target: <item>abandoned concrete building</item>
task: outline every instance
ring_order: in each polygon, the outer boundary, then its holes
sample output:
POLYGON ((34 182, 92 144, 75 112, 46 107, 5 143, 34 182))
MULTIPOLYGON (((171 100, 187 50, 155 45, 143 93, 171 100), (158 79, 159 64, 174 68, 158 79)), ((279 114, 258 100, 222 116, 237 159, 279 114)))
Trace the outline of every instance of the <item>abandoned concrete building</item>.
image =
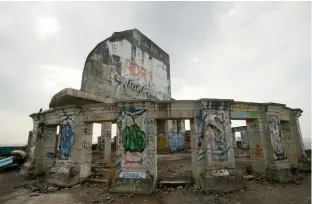
MULTIPOLYGON (((306 168, 305 164, 301 158, 305 158, 300 126, 298 120, 303 111, 297 108, 293 109, 283 104, 271 103, 260 103, 236 101, 232 99, 215 99, 203 98, 196 100, 175 100, 171 98, 170 59, 169 55, 144 35, 136 29, 113 33, 110 37, 98 44, 90 53, 87 58, 84 66, 80 90, 66 88, 57 93, 52 97, 48 110, 40 111, 30 115, 33 121, 32 133, 29 138, 30 149, 28 160, 21 169, 21 174, 25 176, 46 172, 46 182, 62 186, 71 186, 83 181, 91 175, 91 164, 93 123, 102 123, 101 140, 105 161, 111 162, 111 129, 112 123, 117 123, 116 160, 111 185, 111 191, 115 192, 136 193, 151 193, 156 186, 158 178, 157 171, 157 150, 164 146, 164 141, 172 138, 183 143, 185 133, 184 120, 190 120, 190 131, 189 135, 191 154, 192 178, 204 191, 227 188, 238 189, 243 188, 244 181, 240 172, 235 170, 235 156, 234 151, 236 147, 235 132, 242 132, 242 148, 248 148, 253 171, 266 174, 269 179, 283 182, 291 179, 290 168, 306 168), (246 126, 232 129, 230 120, 246 120, 246 126), (59 125, 59 133, 56 132, 59 125), (161 140, 157 137, 166 138, 161 140)), ((179 147, 168 147, 173 150, 179 147)))

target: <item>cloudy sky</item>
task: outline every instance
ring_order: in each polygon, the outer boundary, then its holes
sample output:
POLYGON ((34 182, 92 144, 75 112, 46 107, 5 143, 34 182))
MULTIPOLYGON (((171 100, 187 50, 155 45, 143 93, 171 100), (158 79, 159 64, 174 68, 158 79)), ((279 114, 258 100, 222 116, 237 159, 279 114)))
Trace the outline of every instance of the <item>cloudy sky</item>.
MULTIPOLYGON (((0 144, 26 144, 28 133, 32 128, 32 122, 28 115, 34 112, 38 112, 40 108, 46 109, 53 94, 66 87, 80 89, 81 76, 85 60, 90 51, 101 41, 110 36, 113 32, 136 28, 150 38, 170 55, 171 66, 172 96, 177 99, 220 98, 230 98, 242 101, 283 103, 292 108, 301 108, 304 112, 300 119, 302 134, 306 143, 311 139, 311 2, 196 2, 135 2, 49 2, 0 2, 0 84, 2 88, 0 104, 1 135, 0 144)), ((99 135, 99 126, 96 126, 95 135, 99 135)))

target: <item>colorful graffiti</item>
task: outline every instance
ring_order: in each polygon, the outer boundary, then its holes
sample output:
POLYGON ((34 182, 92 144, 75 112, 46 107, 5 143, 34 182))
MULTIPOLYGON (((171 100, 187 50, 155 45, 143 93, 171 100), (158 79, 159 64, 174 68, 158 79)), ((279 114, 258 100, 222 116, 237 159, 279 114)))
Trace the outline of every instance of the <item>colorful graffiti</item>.
POLYGON ((123 131, 122 134, 122 140, 125 151, 136 152, 143 152, 146 146, 146 136, 145 134, 140 128, 136 123, 135 125, 135 121, 134 119, 134 124, 131 125, 126 127, 123 131))
MULTIPOLYGON (((142 34, 139 32, 134 36, 140 36, 140 41, 149 41, 151 46, 155 48, 144 48, 142 44, 138 44, 133 42, 127 38, 114 41, 106 40, 97 45, 89 55, 86 61, 83 73, 81 90, 100 96, 109 95, 113 98, 140 99, 154 99, 156 98, 161 100, 170 99, 170 95, 169 66, 169 56, 160 50, 148 39, 142 34), (154 53, 154 50, 158 50, 158 54, 154 53), (159 57, 161 52, 163 57, 159 57)), ((124 34, 131 36, 130 31, 125 31, 122 38, 125 38, 124 34)))
MULTIPOLYGON (((132 108, 122 108, 117 115, 117 146, 120 151, 117 154, 117 163, 120 163, 121 172, 144 172, 146 167, 146 163, 144 159, 147 157, 146 149, 147 145, 146 124, 146 115, 147 111, 145 108, 144 110, 132 108)), ((121 173, 118 177, 123 177, 125 173, 121 173)))
POLYGON ((169 143, 169 150, 172 152, 179 151, 184 149, 184 132, 170 131, 169 134, 169 139, 168 137, 169 143))
POLYGON ((274 154, 274 158, 277 160, 282 160, 287 159, 285 148, 284 139, 281 133, 281 129, 279 119, 278 121, 278 116, 274 115, 270 115, 272 116, 269 116, 269 127, 271 142, 273 148, 274 154))
POLYGON ((144 178, 146 177, 146 173, 144 172, 121 172, 120 177, 123 178, 144 178))
POLYGON ((157 151, 163 151, 167 149, 167 144, 166 140, 165 133, 161 132, 159 132, 157 136, 157 151))
POLYGON ((263 158, 264 157, 262 147, 261 149, 259 144, 256 144, 255 150, 255 154, 256 158, 263 158))
POLYGON ((216 112, 216 114, 208 115, 205 121, 205 134, 207 134, 208 138, 211 136, 213 141, 212 148, 212 159, 215 160, 220 160, 222 161, 227 160, 227 156, 228 150, 230 146, 227 145, 227 138, 231 137, 230 136, 229 134, 230 129, 229 124, 230 126, 230 120, 226 114, 222 109, 221 106, 216 112))
POLYGON ((65 116, 61 116, 60 121, 61 125, 60 126, 60 136, 59 149, 58 159, 65 160, 69 159, 71 157, 72 149, 72 145, 74 137, 73 127, 74 123, 74 119, 73 115, 69 115, 65 116))

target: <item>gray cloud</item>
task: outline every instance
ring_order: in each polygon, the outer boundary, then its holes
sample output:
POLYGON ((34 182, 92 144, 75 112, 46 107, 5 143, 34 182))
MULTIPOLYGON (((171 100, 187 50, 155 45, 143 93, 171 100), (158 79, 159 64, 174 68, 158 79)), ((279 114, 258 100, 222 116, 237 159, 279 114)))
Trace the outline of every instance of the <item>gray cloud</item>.
POLYGON ((284 103, 293 108, 301 108, 305 111, 300 119, 303 137, 307 140, 311 138, 311 13, 310 2, 169 2, 26 2, 0 2, 0 59, 1 63, 0 82, 3 91, 0 102, 1 121, 4 125, 2 131, 6 138, 1 138, 0 143, 15 143, 26 142, 28 132, 32 127, 32 123, 28 115, 42 108, 48 108, 48 104, 53 94, 65 87, 79 88, 84 62, 89 52, 101 41, 110 36, 113 32, 137 28, 162 48, 170 55, 172 92, 173 96, 178 99, 217 98, 232 98, 238 100, 266 102, 270 101, 284 103), (59 28, 53 33, 49 32, 53 25, 45 27, 46 33, 39 32, 38 26, 42 18, 54 18, 59 28))

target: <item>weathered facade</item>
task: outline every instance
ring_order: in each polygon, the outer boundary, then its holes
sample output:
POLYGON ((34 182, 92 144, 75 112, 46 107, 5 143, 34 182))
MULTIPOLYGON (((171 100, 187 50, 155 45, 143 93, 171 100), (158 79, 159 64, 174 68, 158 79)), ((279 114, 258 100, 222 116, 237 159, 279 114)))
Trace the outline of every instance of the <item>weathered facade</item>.
MULTIPOLYGON (((303 152, 303 147, 298 118, 302 112, 300 109, 290 109, 283 104, 236 102, 230 99, 170 100, 170 90, 169 57, 161 52, 160 48, 153 49, 148 40, 136 30, 116 34, 99 44, 89 55, 83 73, 81 90, 65 89, 56 94, 50 102, 50 109, 39 113, 31 114, 33 121, 32 139, 30 145, 30 157, 21 171, 22 175, 36 174, 46 170, 46 178, 48 182, 62 186, 70 186, 82 181, 91 175, 92 131, 92 123, 102 123, 105 131, 106 123, 117 123, 117 156, 115 176, 112 181, 111 190, 116 192, 149 193, 155 188, 157 180, 157 136, 159 132, 171 132, 176 135, 184 131, 181 121, 189 118, 191 124, 192 174, 196 182, 206 191, 228 188, 229 184, 233 189, 243 188, 244 184, 241 174, 235 171, 234 151, 233 138, 230 119, 242 119, 247 121, 248 144, 252 157, 252 166, 255 172, 268 173, 269 178, 282 181, 288 179, 290 166, 299 167, 298 158, 303 152), (138 77, 138 83, 147 83, 154 87, 152 92, 147 91, 151 89, 131 85, 127 77, 138 77), (149 69, 146 64, 146 59, 150 63, 161 67, 162 73, 155 73, 154 67, 149 69), (127 57, 122 49, 131 49, 132 56, 128 56, 131 62, 126 62, 127 57), (178 121, 179 126, 171 125, 165 125, 164 120, 178 121), (145 71, 133 63, 140 59, 145 71), (56 127, 60 125, 60 136, 56 137, 56 127), (127 65, 128 67, 121 66, 120 62, 127 65), (132 40, 135 46, 128 44, 132 40), (140 99, 133 100, 134 95, 140 99), (149 49, 144 48, 146 42, 149 49), (216 177, 221 181, 216 183, 216 177), (114 49, 115 55, 111 55, 114 49), (231 185, 234 179, 235 184, 231 185)), ((106 132, 102 131, 104 154, 110 156, 110 146, 105 145, 106 132)))

